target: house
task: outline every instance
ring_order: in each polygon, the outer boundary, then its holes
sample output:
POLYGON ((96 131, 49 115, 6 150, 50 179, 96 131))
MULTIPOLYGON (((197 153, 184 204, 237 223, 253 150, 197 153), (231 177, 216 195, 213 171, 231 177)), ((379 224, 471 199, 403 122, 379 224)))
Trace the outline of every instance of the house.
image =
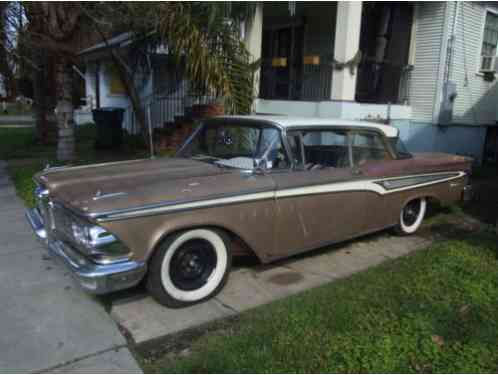
POLYGON ((75 111, 75 117, 76 123, 92 122, 92 109, 106 107, 118 107, 124 109, 123 127, 133 134, 138 128, 131 103, 109 51, 115 48, 128 50, 123 55, 128 56, 127 64, 132 69, 136 87, 141 101, 154 127, 161 126, 165 123, 173 121, 175 115, 183 114, 184 109, 187 105, 187 89, 182 70, 174 59, 167 53, 167 49, 160 46, 146 52, 140 51, 134 56, 133 51, 136 47, 133 43, 132 33, 123 33, 81 51, 78 55, 84 63, 85 69, 83 76, 85 83, 85 97, 86 105, 75 111))
MULTIPOLYGON (((241 26, 241 36, 255 60, 261 59, 261 66, 255 77, 255 99, 253 107, 255 113, 327 117, 381 121, 396 127, 410 151, 440 151, 472 156, 479 163, 484 159, 485 149, 495 150, 498 95, 495 76, 495 59, 498 41, 498 5, 490 2, 265 2, 259 4, 253 20, 241 26)), ((173 62, 168 65, 167 53, 164 49, 151 54, 150 70, 142 76, 141 98, 150 109, 152 125, 159 126, 182 114, 192 100, 187 82, 171 72, 177 71, 173 62)), ((104 50, 110 46, 127 49, 129 38, 124 34, 108 41, 107 45, 96 45, 81 53, 86 62, 86 81, 87 95, 94 106, 120 106, 126 109, 125 121, 127 129, 133 129, 133 115, 130 104, 104 50)))
POLYGON ((483 160, 487 134, 489 145, 496 139, 495 125, 497 120, 498 97, 496 81, 494 77, 498 38, 498 4, 487 2, 431 2, 391 3, 351 2, 325 3, 304 2, 278 3, 266 2, 252 24, 250 49, 262 62, 255 111, 262 114, 280 114, 378 120, 396 126, 410 151, 441 151, 473 156, 479 163, 483 160), (337 63, 350 62, 344 69, 332 69, 333 60, 337 63), (361 50, 361 59, 355 58, 361 50))

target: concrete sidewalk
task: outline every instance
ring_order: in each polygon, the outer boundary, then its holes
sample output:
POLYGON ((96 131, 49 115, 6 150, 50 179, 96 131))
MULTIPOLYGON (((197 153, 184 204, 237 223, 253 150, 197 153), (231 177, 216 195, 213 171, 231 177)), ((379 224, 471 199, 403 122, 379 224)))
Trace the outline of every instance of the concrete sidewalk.
POLYGON ((78 288, 63 267, 56 263, 36 240, 24 217, 24 206, 16 195, 12 184, 5 171, 5 162, 0 161, 0 297, 1 301, 0 316, 0 372, 126 372, 137 373, 141 371, 128 349, 126 343, 117 326, 99 302, 78 288))
POLYGON ((31 115, 6 115, 0 114, 0 129, 1 127, 14 126, 22 126, 20 125, 29 126, 33 126, 35 122, 34 117, 31 115))
POLYGON ((402 237, 394 236, 386 231, 289 259, 269 265, 248 265, 232 270, 227 284, 218 296, 204 303, 182 309, 169 309, 159 305, 142 291, 125 298, 117 298, 112 302, 111 315, 130 335, 137 344, 197 328, 201 325, 232 316, 247 310, 339 279, 381 263, 387 260, 399 257, 428 246, 434 239, 432 235, 402 237))

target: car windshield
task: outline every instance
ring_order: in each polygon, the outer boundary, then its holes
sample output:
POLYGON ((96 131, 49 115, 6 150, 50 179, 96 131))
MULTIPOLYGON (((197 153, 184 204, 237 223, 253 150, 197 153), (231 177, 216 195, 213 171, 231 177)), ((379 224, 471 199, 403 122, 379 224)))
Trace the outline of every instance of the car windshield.
POLYGON ((281 143, 280 130, 274 127, 268 127, 255 125, 244 123, 237 123, 209 121, 201 125, 192 138, 180 149, 178 156, 181 157, 191 158, 216 164, 223 167, 227 167, 243 169, 253 169, 255 164, 255 160, 265 159, 266 163, 265 168, 273 168, 280 162, 286 159, 281 143))
POLYGON ((390 139, 392 146, 392 147, 396 153, 398 159, 404 159, 411 158, 412 156, 408 151, 403 141, 398 137, 390 139))

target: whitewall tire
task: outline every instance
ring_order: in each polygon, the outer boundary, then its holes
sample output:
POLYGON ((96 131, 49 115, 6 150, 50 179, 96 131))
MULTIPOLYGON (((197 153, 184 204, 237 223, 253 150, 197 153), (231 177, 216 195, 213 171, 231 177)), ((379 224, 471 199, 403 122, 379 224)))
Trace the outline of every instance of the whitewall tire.
POLYGON ((160 303, 169 307, 181 307, 193 304, 207 299, 218 293, 226 283, 231 265, 231 254, 226 234, 219 230, 204 228, 199 228, 182 232, 166 240, 157 250, 150 261, 147 287, 152 296, 160 303))
POLYGON ((407 203, 403 208, 400 213, 399 222, 396 228, 397 234, 405 235, 409 235, 415 233, 420 227, 425 216, 426 211, 427 207, 427 203, 426 198, 417 198, 407 203))

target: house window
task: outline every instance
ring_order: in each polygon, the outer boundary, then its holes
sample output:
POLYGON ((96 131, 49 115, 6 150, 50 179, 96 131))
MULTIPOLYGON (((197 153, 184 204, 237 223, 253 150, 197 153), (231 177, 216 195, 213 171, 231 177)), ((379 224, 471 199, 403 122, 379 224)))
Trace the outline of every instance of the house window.
POLYGON ((497 50, 498 38, 498 14, 488 11, 486 15, 483 37, 481 53, 481 71, 489 71, 494 70, 494 61, 496 54, 497 50))
POLYGON ((117 69, 114 64, 109 64, 106 69, 108 77, 109 87, 109 93, 112 95, 126 95, 126 92, 125 87, 119 75, 119 73, 117 69))

